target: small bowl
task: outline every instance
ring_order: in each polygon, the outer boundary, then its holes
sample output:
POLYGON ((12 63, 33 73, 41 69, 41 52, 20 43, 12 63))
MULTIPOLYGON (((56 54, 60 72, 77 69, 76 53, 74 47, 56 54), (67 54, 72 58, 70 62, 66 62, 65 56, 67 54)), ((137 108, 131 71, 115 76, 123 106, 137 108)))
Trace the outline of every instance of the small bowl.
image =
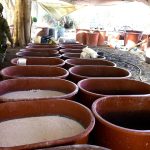
POLYGON ((59 67, 42 66, 37 66, 33 65, 35 66, 13 66, 7 67, 1 70, 0 73, 2 75, 3 79, 21 78, 37 77, 42 78, 68 78, 66 77, 70 74, 69 73, 66 69, 59 67))
POLYGON ((44 99, 42 98, 48 99, 52 98, 54 99, 58 98, 75 99, 75 97, 78 91, 78 86, 72 82, 67 80, 55 78, 51 79, 33 78, 20 78, 18 79, 11 79, 5 80, 0 82, 0 102, 14 101, 25 100, 32 100, 33 98, 29 98, 29 97, 25 99, 24 97, 18 97, 18 99, 17 100, 12 98, 10 99, 2 98, 2 95, 7 93, 21 91, 39 90, 49 90, 63 92, 64 94, 65 95, 57 96, 51 96, 53 97, 47 96, 45 94, 45 96, 41 98, 38 97, 34 98, 35 99, 33 100, 44 99))
MULTIPOLYGON (((46 57, 28 57, 23 59, 26 59, 26 61, 25 65, 46 65, 50 66, 61 67, 65 65, 65 64, 64 60, 60 59, 61 58, 57 58, 51 57, 52 58, 46 57)), ((19 64, 19 59, 21 58, 14 58, 11 60, 11 64, 16 65, 21 65, 23 64, 19 64)))
POLYGON ((98 66, 86 65, 83 65, 79 66, 75 66, 70 68, 69 71, 69 79, 74 82, 77 83, 81 80, 83 79, 90 78, 113 78, 111 77, 116 78, 129 78, 131 77, 131 73, 128 71, 124 69, 116 67, 106 66, 98 66))
POLYGON ((92 104, 96 99, 103 97, 115 95, 150 95, 150 85, 146 83, 140 81, 128 79, 112 79, 114 78, 110 79, 103 78, 99 79, 93 78, 89 78, 91 79, 85 79, 78 82, 79 92, 79 99, 84 105, 89 107, 90 109, 92 104))
POLYGON ((101 98, 95 101, 92 106, 92 110, 95 116, 96 120, 95 130, 93 136, 94 134, 94 138, 93 140, 95 141, 96 145, 100 145, 106 147, 107 147, 113 150, 149 150, 150 148, 150 143, 149 145, 150 137, 150 117, 149 119, 150 113, 150 96, 115 96, 111 97, 107 97, 101 98))
POLYGON ((80 58, 76 59, 78 58, 75 59, 71 58, 73 59, 69 59, 65 60, 65 68, 68 69, 71 67, 75 66, 76 65, 89 65, 104 66, 114 66, 115 68, 116 64, 110 61, 105 60, 101 59, 78 59, 80 58))
MULTIPOLYGON (((95 119, 92 113, 89 109, 82 105, 76 102, 65 99, 53 99, 47 100, 44 99, 35 101, 34 100, 28 101, 10 102, 2 103, 0 106, 0 121, 2 122, 8 120, 16 119, 33 117, 48 116, 54 115, 59 116, 65 116, 72 119, 82 124, 85 129, 84 131, 80 133, 73 136, 68 137, 59 139, 57 140, 47 140, 36 143, 33 143, 15 146, 7 147, 0 147, 0 149, 4 149, 2 150, 9 149, 16 149, 14 150, 21 149, 25 149, 27 150, 32 149, 36 149, 48 147, 52 147, 61 145, 80 144, 87 144, 89 135, 93 128, 95 123, 95 119)), ((33 133, 29 133, 27 134, 31 134, 33 133)), ((15 136, 14 134, 14 138, 16 138, 15 136)))

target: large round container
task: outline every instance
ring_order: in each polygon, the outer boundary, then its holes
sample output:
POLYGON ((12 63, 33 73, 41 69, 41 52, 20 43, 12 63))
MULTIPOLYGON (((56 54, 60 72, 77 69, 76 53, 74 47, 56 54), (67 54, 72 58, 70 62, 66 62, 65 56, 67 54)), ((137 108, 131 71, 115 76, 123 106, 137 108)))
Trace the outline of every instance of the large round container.
POLYGON ((82 29, 76 29, 76 41, 80 41, 78 42, 82 43, 86 45, 87 43, 87 36, 86 36, 89 31, 90 30, 82 29))
MULTIPOLYGON (((0 82, 0 101, 5 101, 3 102, 10 101, 14 101, 17 99, 9 99, 3 98, 2 100, 2 95, 7 93, 19 91, 42 90, 47 90, 63 92, 64 94, 65 95, 57 96, 46 96, 46 95, 42 98, 47 98, 45 99, 52 98, 61 98, 74 99, 76 94, 77 94, 78 90, 78 86, 72 82, 67 80, 55 78, 56 79, 51 79, 33 78, 21 78, 17 79, 13 79, 5 80, 0 82)), ((34 98, 29 97, 25 99, 20 96, 19 95, 17 101, 20 100, 30 100, 34 98)), ((42 99, 40 96, 33 99, 42 99)))
MULTIPOLYGON (((24 118, 47 116, 53 116, 51 115, 60 116, 66 116, 66 117, 74 120, 81 124, 85 129, 84 131, 73 136, 68 137, 54 140, 49 140, 47 139, 37 143, 33 143, 15 146, 7 147, 1 147, 1 149, 27 149, 37 149, 41 148, 50 147, 61 145, 76 144, 86 144, 88 141, 89 134, 92 130, 94 126, 95 122, 95 119, 92 113, 89 109, 78 103, 64 99, 53 99, 49 100, 41 99, 43 100, 31 101, 26 101, 12 102, 2 103, 0 106, 0 117, 1 123, 4 121, 8 120, 24 118)), ((30 133, 26 134, 26 138, 28 138, 28 134, 29 135, 34 133, 30 133)), ((34 134, 40 134, 35 132, 34 134)), ((14 138, 16 138, 15 136, 14 134, 14 138)), ((37 132, 39 132, 38 129, 37 132)), ((43 130, 44 132, 44 127, 43 130)))
POLYGON ((105 43, 106 31, 98 31, 99 35, 98 41, 97 45, 100 46, 105 44, 104 41, 105 43))
POLYGON ((127 47, 128 45, 131 46, 129 45, 133 46, 139 42, 141 37, 141 33, 133 32, 126 32, 125 34, 125 38, 124 42, 127 47))
POLYGON ((65 59, 76 58, 80 58, 81 53, 64 53, 63 55, 62 53, 62 57, 65 61, 65 59))
POLYGON ((44 52, 31 52, 27 51, 23 52, 18 52, 17 51, 16 56, 21 57, 61 57, 60 53, 59 55, 57 50, 57 53, 56 50, 52 50, 55 51, 50 53, 44 52))
POLYGON ((25 58, 22 58, 27 61, 23 64, 22 60, 21 62, 19 61, 23 59, 21 58, 13 58, 11 61, 12 64, 15 65, 46 65, 50 66, 61 67, 65 65, 65 64, 64 60, 63 60, 59 58, 56 58, 52 57, 54 58, 50 57, 52 58, 46 57, 29 57, 25 58))
MULTIPOLYGON (((69 59, 76 58, 80 58, 81 53, 66 53, 62 54, 62 57, 64 60, 69 59)), ((100 55, 98 55, 98 58, 103 59, 105 59, 105 57, 100 55)), ((94 59, 95 59, 95 58, 94 57, 94 59)))
POLYGON ((74 82, 77 83, 81 80, 83 79, 90 78, 113 78, 111 77, 116 78, 127 78, 131 77, 131 73, 128 71, 124 69, 116 67, 106 66, 98 66, 86 65, 83 65, 79 66, 75 66, 70 68, 69 71, 69 79, 74 82))
POLYGON ((116 66, 116 64, 110 61, 105 60, 101 59, 68 59, 66 60, 65 61, 65 68, 67 68, 67 69, 76 65, 96 65, 111 66, 116 66))
POLYGON ((94 32, 96 33, 89 33, 91 32, 87 33, 87 45, 93 47, 97 46, 99 35, 99 33, 94 32))
POLYGON ((109 150, 109 149, 102 147, 93 145, 83 144, 79 144, 77 145, 73 145, 61 146, 50 148, 44 149, 47 150, 109 150))
POLYGON ((60 47, 64 49, 68 48, 77 49, 82 49, 86 47, 86 45, 80 44, 61 44, 60 47))
MULTIPOLYGON (((60 47, 56 47, 52 48, 54 47, 50 48, 44 48, 46 47, 42 48, 43 47, 36 48, 28 46, 27 45, 25 49, 29 51, 33 51, 38 52, 42 51, 43 52, 48 51, 48 52, 52 50, 58 50, 59 48, 60 47)), ((22 50, 21 48, 20 52, 22 50)))
POLYGON ((68 53, 81 53, 82 51, 82 49, 62 49, 59 51, 61 54, 68 53))
POLYGON ((28 46, 31 48, 59 48, 59 45, 55 44, 57 45, 53 45, 42 43, 38 44, 40 43, 28 43, 28 46))
POLYGON ((96 125, 94 135, 95 136, 94 141, 95 141, 97 145, 105 146, 111 149, 116 150, 149 150, 150 148, 150 117, 149 119, 150 111, 150 97, 145 97, 137 96, 139 97, 125 96, 118 96, 116 97, 109 97, 101 98, 95 101, 92 106, 92 109, 97 121, 96 120, 96 125))
POLYGON ((42 48, 33 48, 29 49, 20 49, 20 52, 35 52, 39 53, 52 54, 57 54, 60 52, 56 49, 42 48))
POLYGON ((85 79, 78 82, 79 92, 79 100, 85 105, 91 108, 92 103, 97 99, 102 97, 114 95, 150 95, 150 85, 146 83, 140 81, 128 79, 103 79, 105 78, 99 79, 93 78, 91 79, 85 79))
POLYGON ((41 29, 37 34, 36 36, 42 36, 40 37, 44 36, 48 36, 49 34, 49 28, 47 27, 39 27, 37 28, 41 29))
POLYGON ((0 71, 1 76, 2 74, 3 79, 20 78, 34 77, 45 78, 68 78, 66 77, 70 74, 69 73, 66 69, 59 67, 41 66, 37 66, 33 65, 35 66, 12 66, 4 68, 0 71))

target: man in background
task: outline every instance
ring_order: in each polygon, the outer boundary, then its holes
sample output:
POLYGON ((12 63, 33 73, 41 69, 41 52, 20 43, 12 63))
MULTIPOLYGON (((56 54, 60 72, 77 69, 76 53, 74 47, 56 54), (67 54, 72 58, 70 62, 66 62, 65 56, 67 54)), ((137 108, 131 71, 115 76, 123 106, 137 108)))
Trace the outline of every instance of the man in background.
POLYGON ((13 47, 13 41, 10 31, 7 21, 4 17, 3 19, 3 13, 2 15, 3 10, 3 6, 0 2, 0 53, 2 53, 6 51, 7 45, 7 37, 11 44, 11 47, 13 47))

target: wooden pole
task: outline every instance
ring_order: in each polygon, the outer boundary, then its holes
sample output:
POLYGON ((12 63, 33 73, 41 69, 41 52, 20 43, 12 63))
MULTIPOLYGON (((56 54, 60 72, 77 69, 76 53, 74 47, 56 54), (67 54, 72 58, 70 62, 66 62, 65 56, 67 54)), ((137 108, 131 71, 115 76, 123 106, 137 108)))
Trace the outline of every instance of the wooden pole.
POLYGON ((15 29, 14 34, 14 40, 16 45, 23 46, 27 45, 28 42, 30 42, 30 38, 31 32, 30 34, 31 20, 31 0, 16 0, 15 5, 15 12, 14 31, 15 29))

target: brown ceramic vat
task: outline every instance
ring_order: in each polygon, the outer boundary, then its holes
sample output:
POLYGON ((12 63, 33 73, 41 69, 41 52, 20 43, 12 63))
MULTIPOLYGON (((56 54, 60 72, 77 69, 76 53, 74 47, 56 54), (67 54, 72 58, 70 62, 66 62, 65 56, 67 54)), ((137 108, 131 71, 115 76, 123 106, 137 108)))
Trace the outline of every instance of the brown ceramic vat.
POLYGON ((104 41, 105 43, 106 31, 99 31, 99 36, 97 45, 100 46, 105 44, 104 41))
POLYGON ((82 43, 86 45, 87 43, 87 33, 90 31, 86 29, 76 29, 76 41, 80 41, 78 42, 82 43))
POLYGON ((64 60, 72 58, 80 58, 81 53, 65 53, 61 55, 63 56, 62 57, 64 60))
POLYGON ((77 59, 69 59, 65 60, 65 68, 67 69, 76 65, 93 65, 100 66, 98 65, 103 66, 116 66, 116 64, 110 61, 105 60, 101 59, 79 59, 75 58, 77 59))
POLYGON ((75 120, 83 125, 85 129, 84 131, 74 136, 68 137, 69 138, 64 138, 57 140, 46 141, 42 142, 24 145, 17 146, 11 147, 1 147, 0 149, 11 149, 15 150, 26 149, 34 149, 50 147, 62 145, 79 144, 87 144, 89 135, 93 128, 95 123, 95 119, 91 111, 87 108, 80 104, 76 102, 64 99, 51 99, 47 100, 44 99, 35 101, 34 100, 28 101, 11 102, 1 103, 0 108, 0 121, 2 122, 6 120, 17 119, 17 118, 32 117, 44 116, 57 115, 65 116, 67 117, 75 120))
POLYGON ((82 49, 86 47, 86 45, 80 44, 61 44, 61 46, 60 47, 64 49, 68 48, 77 49, 82 49))
POLYGON ((29 66, 12 66, 4 68, 0 71, 0 73, 3 78, 4 79, 21 78, 33 77, 46 78, 68 78, 66 77, 70 74, 69 73, 66 69, 60 67, 40 66, 33 65, 31 66, 27 65, 29 66))
POLYGON ((79 66, 75 66, 70 68, 69 71, 69 79, 74 82, 77 83, 81 80, 83 79, 90 78, 108 78, 106 79, 111 78, 127 78, 131 77, 131 73, 128 71, 124 69, 118 67, 104 66, 98 66, 86 65, 83 65, 79 66))
POLYGON ((132 41, 135 45, 136 44, 140 41, 141 33, 131 32, 126 32, 125 35, 125 41, 124 42, 126 46, 128 43, 128 41, 132 41))
MULTIPOLYGON (((17 79, 11 79, 5 80, 0 82, 0 95, 14 91, 20 91, 37 90, 52 90, 62 92, 66 93, 65 94, 61 96, 55 96, 51 98, 61 98, 74 99, 76 94, 77 94, 78 90, 78 86, 72 82, 64 79, 52 78, 47 79, 41 78, 19 78, 17 79)), ((11 101, 15 101, 15 99, 10 100, 5 99, 1 99, 0 101, 2 102, 11 101)), ((25 100, 23 99, 18 97, 17 101, 20 100, 25 100)), ((48 99, 46 96, 45 99, 48 99)), ((36 99, 41 99, 42 98, 38 98, 36 99)), ((37 98, 33 98, 35 99, 37 98)))
POLYGON ((16 56, 21 57, 59 57, 60 59, 61 55, 57 53, 59 52, 56 50, 51 50, 55 52, 46 53, 48 52, 29 52, 31 51, 18 52, 17 51, 16 56))
POLYGON ((150 97, 138 96, 137 97, 133 96, 117 96, 113 97, 109 97, 101 98, 95 101, 92 106, 92 109, 96 119, 95 134, 94 133, 95 137, 94 140, 96 144, 103 146, 105 146, 113 150, 149 150, 150 148, 150 116, 149 118, 150 112, 150 97))
POLYGON ((49 48, 44 49, 38 48, 39 49, 35 48, 30 48, 32 49, 20 49, 20 52, 36 52, 50 54, 57 54, 60 52, 58 50, 54 49, 47 49, 49 48))
MULTIPOLYGON (((33 48, 28 46, 27 45, 25 49, 29 51, 32 51, 35 52, 33 51, 38 52, 42 52, 40 51, 44 52, 48 52, 52 50, 58 50, 60 48, 33 48)), ((22 50, 21 48, 20 52, 22 50)))
POLYGON ((99 35, 99 33, 94 32, 96 33, 89 33, 91 32, 87 33, 87 45, 93 47, 97 46, 99 35))
MULTIPOLYGON (((62 53, 62 57, 64 60, 69 59, 76 58, 80 58, 81 53, 64 53, 63 55, 62 53)), ((100 56, 99 54, 98 58, 102 59, 106 59, 105 58, 104 56, 100 56)), ((94 59, 95 59, 95 58, 94 57, 94 59)))
MULTIPOLYGON (((64 60, 63 60, 59 58, 56 58, 52 57, 54 58, 50 57, 52 58, 46 57, 29 57, 25 58, 26 60, 26 64, 24 65, 46 65, 50 66, 61 67, 65 65, 65 64, 64 60)), ((16 65, 20 65, 18 62, 19 58, 14 58, 11 60, 11 64, 16 65)))
POLYGON ((40 43, 28 43, 28 46, 25 48, 30 48, 28 47, 33 48, 59 48, 59 45, 55 44, 57 45, 53 45, 42 43, 38 44, 40 43))
POLYGON ((50 148, 44 149, 47 150, 109 150, 109 149, 102 147, 93 145, 83 144, 80 144, 76 145, 71 145, 65 146, 61 146, 50 148))
POLYGON ((112 79, 101 78, 101 79, 92 78, 90 79, 85 79, 78 82, 79 91, 79 95, 81 103, 82 103, 90 108, 91 108, 92 103, 97 99, 102 97, 114 95, 150 95, 150 84, 145 83, 140 81, 128 79, 116 79, 112 78, 112 79))
POLYGON ((58 51, 62 54, 67 53, 81 53, 82 51, 82 49, 62 49, 58 51))

